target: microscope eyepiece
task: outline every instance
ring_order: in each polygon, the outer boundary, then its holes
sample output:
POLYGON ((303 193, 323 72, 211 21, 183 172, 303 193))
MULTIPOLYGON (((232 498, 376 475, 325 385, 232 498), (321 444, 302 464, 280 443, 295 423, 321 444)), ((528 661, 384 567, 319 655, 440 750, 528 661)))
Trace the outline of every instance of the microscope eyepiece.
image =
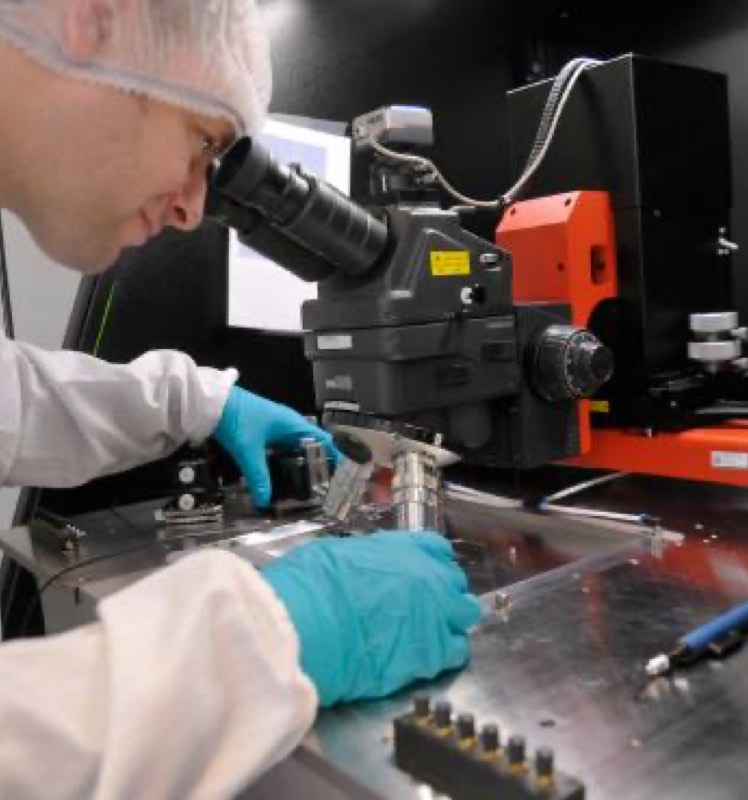
POLYGON ((297 165, 286 166, 277 162, 265 147, 255 140, 243 138, 226 154, 212 178, 206 213, 219 221, 236 228, 242 241, 272 258, 303 279, 319 281, 336 274, 353 277, 365 274, 380 260, 387 248, 389 236, 387 223, 352 201, 330 185, 307 174, 297 165))

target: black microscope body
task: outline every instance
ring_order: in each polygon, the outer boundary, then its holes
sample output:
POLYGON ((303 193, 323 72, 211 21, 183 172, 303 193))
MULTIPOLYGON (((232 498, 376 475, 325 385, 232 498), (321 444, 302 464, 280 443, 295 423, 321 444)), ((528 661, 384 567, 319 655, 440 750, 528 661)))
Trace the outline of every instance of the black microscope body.
POLYGON ((237 230, 240 240, 305 280, 318 281, 318 299, 305 302, 302 317, 306 353, 313 363, 316 400, 327 426, 384 432, 416 447, 424 444, 446 450, 469 462, 499 467, 530 468, 580 453, 578 399, 594 391, 611 373, 607 351, 588 332, 572 326, 569 305, 549 303, 514 303, 512 293, 512 260, 508 253, 463 228, 458 210, 441 210, 417 169, 408 169, 360 141, 357 158, 367 161, 373 186, 365 208, 296 166, 279 165, 257 142, 245 138, 223 160, 212 182, 208 214, 237 230))

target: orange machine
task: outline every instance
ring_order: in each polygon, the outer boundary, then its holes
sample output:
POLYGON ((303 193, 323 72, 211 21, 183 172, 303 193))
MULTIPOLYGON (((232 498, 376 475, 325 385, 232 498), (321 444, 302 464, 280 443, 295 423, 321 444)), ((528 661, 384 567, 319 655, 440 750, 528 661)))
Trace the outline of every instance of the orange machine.
MULTIPOLYGON (((497 243, 513 255, 515 302, 563 302, 572 305, 574 325, 589 326, 591 315, 603 303, 617 297, 617 270, 614 222, 608 193, 599 190, 566 193, 519 202, 507 210, 497 230, 497 243)), ((744 486, 748 486, 748 422, 735 421, 674 432, 615 428, 606 423, 609 401, 592 399, 581 405, 582 455, 563 462, 571 466, 617 470, 744 486)))

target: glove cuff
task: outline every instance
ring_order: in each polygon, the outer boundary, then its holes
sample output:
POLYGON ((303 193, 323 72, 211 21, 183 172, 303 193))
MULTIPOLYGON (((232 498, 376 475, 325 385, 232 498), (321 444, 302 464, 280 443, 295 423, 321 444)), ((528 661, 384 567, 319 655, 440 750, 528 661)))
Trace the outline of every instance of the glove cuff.
POLYGON ((312 593, 307 592, 304 578, 288 571, 280 560, 264 568, 261 574, 284 605, 300 639, 302 670, 314 684, 317 690, 321 707, 331 706, 341 698, 341 667, 344 657, 342 650, 338 619, 332 604, 321 600, 319 590, 312 593))

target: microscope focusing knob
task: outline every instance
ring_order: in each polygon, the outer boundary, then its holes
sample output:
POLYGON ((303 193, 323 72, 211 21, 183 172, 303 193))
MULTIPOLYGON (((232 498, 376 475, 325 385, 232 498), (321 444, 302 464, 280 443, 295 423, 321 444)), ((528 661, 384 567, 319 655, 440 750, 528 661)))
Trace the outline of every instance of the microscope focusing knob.
POLYGON ((487 292, 485 286, 478 284, 470 286, 465 286, 460 293, 460 299, 463 307, 480 306, 486 303, 487 299, 487 292))
POLYGON ((614 364, 612 352, 587 330, 567 325, 555 324, 545 329, 535 344, 531 362, 531 378, 534 388, 541 397, 549 402, 567 401, 590 396, 612 376, 614 364))

